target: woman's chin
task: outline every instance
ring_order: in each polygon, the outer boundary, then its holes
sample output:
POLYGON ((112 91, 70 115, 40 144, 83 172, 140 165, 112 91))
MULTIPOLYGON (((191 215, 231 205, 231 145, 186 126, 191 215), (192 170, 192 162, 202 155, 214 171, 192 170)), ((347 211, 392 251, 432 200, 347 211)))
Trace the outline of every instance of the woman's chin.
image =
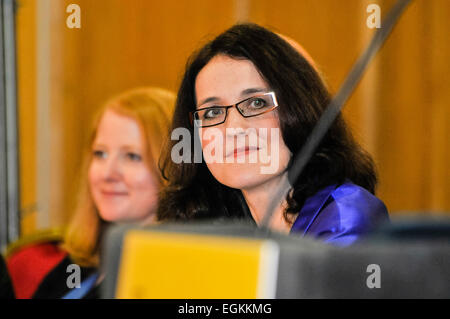
POLYGON ((228 170, 219 174, 213 175, 220 183, 232 188, 239 189, 245 189, 254 187, 263 184, 267 180, 268 180, 272 177, 269 175, 259 174, 261 173, 255 174, 252 170, 246 169, 248 170, 242 169, 235 169, 233 170, 228 170))
POLYGON ((99 214, 101 218, 102 219, 107 222, 114 223, 119 222, 121 214, 119 213, 109 211, 108 213, 101 213, 99 214))

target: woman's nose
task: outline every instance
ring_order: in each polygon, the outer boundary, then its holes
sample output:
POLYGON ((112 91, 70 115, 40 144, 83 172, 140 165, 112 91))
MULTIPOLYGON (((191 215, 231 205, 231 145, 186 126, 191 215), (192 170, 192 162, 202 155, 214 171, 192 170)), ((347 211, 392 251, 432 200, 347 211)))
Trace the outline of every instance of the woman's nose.
POLYGON ((233 108, 228 109, 228 112, 227 117, 225 123, 224 122, 226 128, 239 129, 241 128, 246 129, 248 125, 247 120, 247 119, 242 116, 239 112, 236 107, 231 107, 233 108))
POLYGON ((112 157, 108 157, 104 163, 103 178, 108 181, 114 181, 120 178, 121 174, 120 164, 117 158, 112 157))

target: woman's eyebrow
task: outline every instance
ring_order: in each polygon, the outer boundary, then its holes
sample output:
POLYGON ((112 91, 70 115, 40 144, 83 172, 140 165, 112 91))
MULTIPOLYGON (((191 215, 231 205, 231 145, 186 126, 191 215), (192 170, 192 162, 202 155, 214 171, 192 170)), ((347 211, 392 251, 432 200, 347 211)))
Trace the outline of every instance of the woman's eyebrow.
MULTIPOLYGON (((265 93, 269 92, 269 89, 261 87, 257 87, 255 88, 250 88, 243 90, 240 94, 241 97, 244 97, 250 95, 248 94, 261 93, 265 93)), ((218 97, 213 96, 205 99, 200 103, 199 102, 198 106, 201 106, 207 103, 220 101, 220 98, 218 97)))
POLYGON ((209 97, 205 99, 200 103, 196 106, 201 106, 207 103, 212 102, 216 102, 220 100, 218 97, 216 97, 212 96, 214 97, 209 97))
POLYGON ((241 97, 247 96, 247 95, 255 93, 265 93, 269 92, 269 89, 265 88, 262 88, 258 87, 256 88, 250 88, 246 89, 241 92, 241 97))
POLYGON ((128 144, 126 145, 122 145, 120 148, 121 151, 130 152, 140 152, 142 151, 140 146, 138 145, 128 144))
POLYGON ((105 147, 107 146, 101 143, 94 143, 96 142, 92 143, 91 148, 92 150, 101 148, 103 149, 107 148, 105 147))

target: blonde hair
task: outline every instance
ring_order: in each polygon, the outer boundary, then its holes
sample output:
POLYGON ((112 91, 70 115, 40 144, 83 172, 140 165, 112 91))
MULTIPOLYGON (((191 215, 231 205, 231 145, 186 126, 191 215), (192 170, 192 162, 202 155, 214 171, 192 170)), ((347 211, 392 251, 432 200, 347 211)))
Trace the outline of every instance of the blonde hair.
POLYGON ((92 156, 92 144, 96 136, 98 125, 104 113, 108 110, 135 119, 141 127, 145 137, 147 153, 144 157, 149 168, 159 182, 160 188, 165 182, 158 169, 158 160, 169 131, 170 123, 176 99, 175 94, 164 89, 148 87, 130 90, 112 98, 104 104, 94 119, 88 142, 85 149, 78 188, 77 200, 72 219, 69 224, 64 239, 63 247, 75 262, 83 266, 99 266, 99 243, 101 235, 103 222, 100 217, 90 192, 88 182, 88 171, 92 156))

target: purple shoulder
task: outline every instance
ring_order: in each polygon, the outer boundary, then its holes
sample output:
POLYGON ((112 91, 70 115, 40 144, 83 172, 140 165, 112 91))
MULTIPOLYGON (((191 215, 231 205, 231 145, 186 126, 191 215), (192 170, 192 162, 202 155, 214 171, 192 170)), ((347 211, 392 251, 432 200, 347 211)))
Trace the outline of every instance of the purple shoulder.
POLYGON ((381 224, 389 221, 388 211, 384 203, 378 198, 365 189, 352 183, 345 183, 337 187, 330 188, 326 195, 322 193, 321 202, 317 201, 317 206, 315 210, 312 204, 314 197, 310 200, 309 209, 302 209, 299 215, 304 214, 303 219, 309 219, 304 225, 302 230, 304 236, 313 237, 329 243, 341 246, 346 246, 351 244, 368 234, 381 224))

